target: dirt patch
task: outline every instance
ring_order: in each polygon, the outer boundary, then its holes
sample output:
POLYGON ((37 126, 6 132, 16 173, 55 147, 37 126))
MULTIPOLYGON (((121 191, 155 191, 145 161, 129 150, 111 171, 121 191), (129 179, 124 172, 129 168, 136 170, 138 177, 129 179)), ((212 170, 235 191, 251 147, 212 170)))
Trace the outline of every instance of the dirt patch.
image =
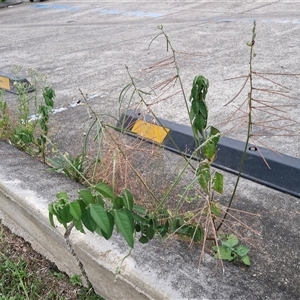
POLYGON ((0 222, 0 299, 46 299, 69 300, 84 299, 105 300, 91 291, 81 285, 79 277, 76 275, 70 279, 66 274, 61 272, 54 264, 32 249, 31 245, 22 238, 15 235, 6 227, 0 222))

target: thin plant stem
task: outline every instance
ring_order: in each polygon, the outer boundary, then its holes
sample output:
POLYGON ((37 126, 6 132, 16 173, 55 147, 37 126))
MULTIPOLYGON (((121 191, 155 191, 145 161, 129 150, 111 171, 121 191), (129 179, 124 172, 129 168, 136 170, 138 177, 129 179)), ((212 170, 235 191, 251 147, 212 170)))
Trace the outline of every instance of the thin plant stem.
MULTIPOLYGON (((185 171, 190 164, 190 162, 192 159, 192 157, 190 157, 178 176, 162 199, 158 206, 156 208, 153 213, 153 215, 157 212, 158 212, 161 207, 163 206, 167 199, 169 195, 178 183, 183 175, 185 171)), ((198 148, 194 150, 194 153, 199 153, 197 152, 212 140, 217 137, 221 135, 219 133, 215 135, 213 135, 211 136, 204 141, 198 148)))
POLYGON ((252 113, 253 81, 253 77, 252 62, 254 55, 254 49, 256 33, 255 31, 256 29, 256 23, 254 20, 254 23, 252 31, 252 38, 250 48, 249 69, 249 76, 248 74, 250 88, 248 96, 248 114, 247 135, 245 145, 240 165, 238 173, 236 182, 228 204, 224 215, 220 223, 217 228, 217 231, 219 231, 226 218, 228 214, 228 212, 233 202, 241 176, 245 161, 247 153, 248 146, 251 134, 252 128, 252 113))
POLYGON ((75 259, 78 264, 78 265, 83 276, 88 286, 89 289, 90 287, 91 289, 92 285, 88 277, 83 265, 73 248, 72 244, 70 240, 70 235, 74 225, 72 222, 68 227, 65 232, 64 237, 67 247, 69 251, 75 259))

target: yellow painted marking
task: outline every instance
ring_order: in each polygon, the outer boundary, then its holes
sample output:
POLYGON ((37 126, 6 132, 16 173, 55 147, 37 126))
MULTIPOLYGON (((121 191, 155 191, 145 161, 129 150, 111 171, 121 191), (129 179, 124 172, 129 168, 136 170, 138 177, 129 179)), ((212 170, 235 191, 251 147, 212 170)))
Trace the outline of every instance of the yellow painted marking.
POLYGON ((152 140, 158 143, 162 143, 170 130, 170 129, 159 126, 154 124, 148 123, 142 120, 137 120, 134 125, 131 131, 146 139, 152 140))
POLYGON ((0 77, 0 88, 8 90, 10 90, 10 82, 9 78, 1 76, 0 77))

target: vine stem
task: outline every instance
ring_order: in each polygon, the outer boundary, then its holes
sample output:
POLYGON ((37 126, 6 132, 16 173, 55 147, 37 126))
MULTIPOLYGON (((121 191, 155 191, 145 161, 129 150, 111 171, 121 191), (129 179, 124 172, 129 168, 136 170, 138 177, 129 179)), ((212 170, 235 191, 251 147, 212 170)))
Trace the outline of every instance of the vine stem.
POLYGON ((88 288, 92 288, 92 285, 87 275, 83 265, 73 248, 72 244, 70 240, 70 235, 72 230, 74 226, 74 224, 70 224, 66 230, 64 237, 67 247, 69 251, 75 259, 77 262, 81 272, 88 286, 88 288))
MULTIPOLYGON (((176 52, 170 40, 168 35, 164 31, 162 26, 159 27, 159 28, 164 36, 165 36, 167 43, 167 50, 169 45, 172 52, 173 60, 174 58, 174 63, 177 75, 178 80, 180 85, 181 91, 182 89, 183 96, 185 103, 187 111, 188 112, 189 112, 189 108, 187 99, 186 95, 184 91, 184 88, 183 83, 181 79, 179 68, 177 61, 176 52)), ((192 123, 190 119, 191 125, 192 127, 192 123)))
POLYGON ((130 248, 130 250, 122 259, 116 270, 116 274, 115 277, 114 282, 116 282, 118 277, 121 273, 121 269, 123 264, 126 258, 127 259, 130 255, 131 257, 131 254, 133 250, 133 248, 130 248))
MULTIPOLYGON (((169 195, 178 183, 189 165, 191 160, 192 160, 193 156, 191 156, 186 164, 176 179, 162 199, 159 204, 156 208, 152 214, 153 215, 155 215, 164 204, 166 201, 169 195)), ((202 143, 198 148, 194 150, 194 153, 196 153, 207 144, 209 143, 215 138, 220 136, 219 132, 218 134, 214 135, 211 136, 202 143)), ((202 163, 204 162, 203 160, 202 163)))
POLYGON ((248 117, 247 132, 247 136, 243 153, 236 182, 229 202, 227 206, 226 211, 220 223, 217 228, 217 232, 220 229, 226 218, 228 214, 230 208, 233 202, 241 176, 241 175, 244 165, 247 153, 248 146, 251 134, 252 128, 252 102, 253 98, 252 97, 254 88, 253 85, 253 79, 252 75, 253 75, 252 63, 254 55, 254 49, 256 33, 256 23, 254 20, 254 23, 252 31, 252 39, 249 45, 250 47, 249 69, 249 75, 248 73, 249 83, 249 87, 250 85, 248 96, 248 117))

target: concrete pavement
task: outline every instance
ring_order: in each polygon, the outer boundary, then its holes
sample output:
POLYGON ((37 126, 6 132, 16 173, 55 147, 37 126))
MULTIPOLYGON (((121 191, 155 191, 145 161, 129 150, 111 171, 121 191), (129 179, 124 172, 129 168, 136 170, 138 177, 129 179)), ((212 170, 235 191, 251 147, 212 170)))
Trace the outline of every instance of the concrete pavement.
MULTIPOLYGON (((210 81, 208 100, 210 112, 210 123, 219 127, 227 135, 243 140, 245 135, 245 126, 238 127, 226 122, 229 116, 244 99, 242 96, 235 105, 223 106, 240 90, 243 80, 225 81, 225 79, 248 74, 249 50, 245 43, 251 39, 253 20, 257 21, 256 56, 253 67, 259 72, 286 73, 300 73, 298 61, 299 55, 299 33, 300 21, 298 11, 300 3, 291 1, 211 2, 199 1, 195 2, 173 1, 147 2, 47 1, 42 3, 36 2, 27 2, 9 9, 1 10, 1 51, 2 59, 1 70, 8 72, 16 65, 26 68, 33 67, 42 73, 47 74, 57 93, 57 107, 63 107, 81 98, 78 88, 82 89, 84 93, 95 96, 91 104, 96 111, 102 111, 105 105, 105 113, 116 115, 115 105, 121 90, 128 82, 125 65, 129 67, 130 72, 135 76, 145 80, 150 85, 154 85, 159 80, 167 79, 172 73, 169 69, 153 77, 143 77, 140 71, 158 60, 167 57, 165 43, 162 38, 157 40, 148 52, 148 46, 152 38, 158 33, 157 26, 162 24, 174 43, 177 51, 182 53, 178 57, 185 90, 188 95, 194 76, 200 73, 206 76, 210 81), (236 128, 227 133, 232 127, 236 128)), ((262 139, 271 149, 299 158, 299 148, 294 146, 299 144, 299 125, 293 123, 284 134, 284 142, 279 142, 274 131, 263 130, 267 137, 262 139)), ((188 125, 187 113, 182 113, 183 97, 179 94, 166 101, 160 101, 151 107, 158 117, 188 125)), ((296 121, 300 112, 297 100, 264 93, 263 97, 274 105, 287 105, 288 117, 296 121)), ((292 97, 300 97, 296 88, 300 77, 285 76, 269 76, 269 79, 280 83, 293 90, 285 90, 279 86, 272 86, 292 97)), ((264 84, 268 89, 270 81, 263 81, 261 77, 256 77, 258 87, 264 84)), ((260 122, 265 117, 258 115, 260 122)), ((281 123, 274 126, 282 127, 281 123)), ((66 119, 63 114, 60 119, 66 119)), ((263 95, 257 94, 258 99, 263 95)))

